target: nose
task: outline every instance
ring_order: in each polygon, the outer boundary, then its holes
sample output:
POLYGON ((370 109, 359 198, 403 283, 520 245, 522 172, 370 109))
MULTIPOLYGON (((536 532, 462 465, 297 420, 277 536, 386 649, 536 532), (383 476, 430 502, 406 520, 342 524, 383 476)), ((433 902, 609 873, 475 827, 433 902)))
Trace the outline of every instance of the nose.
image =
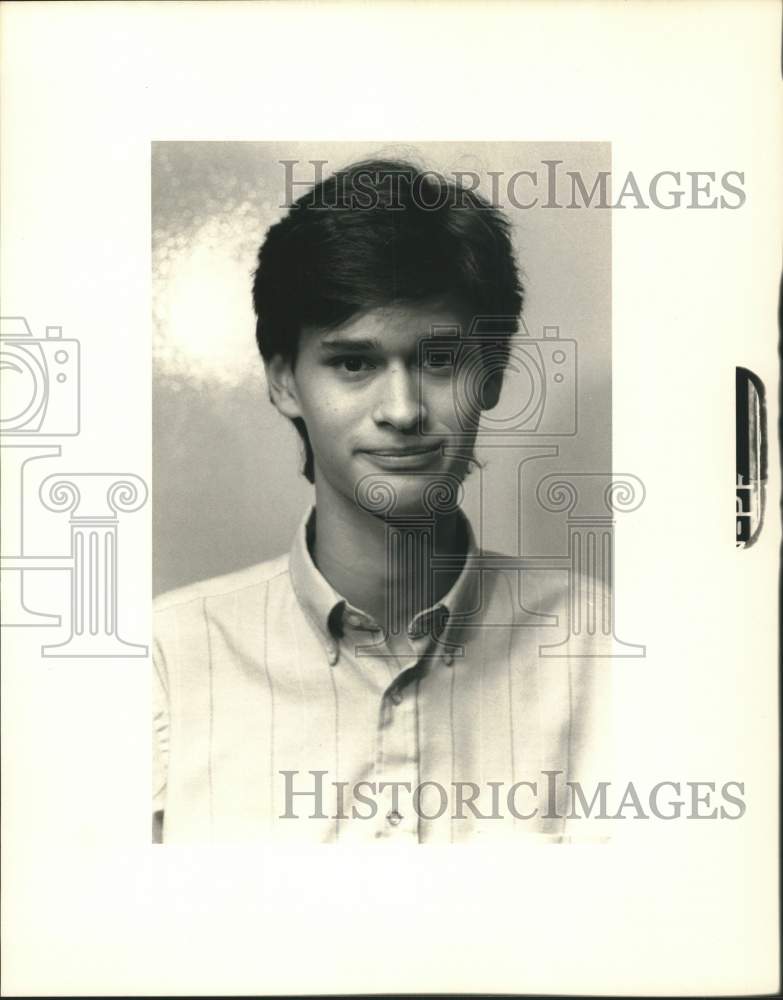
POLYGON ((378 384, 378 395, 373 412, 373 418, 378 425, 386 425, 400 431, 411 431, 426 420, 426 408, 421 397, 420 386, 416 375, 408 371, 404 366, 389 368, 384 378, 378 384))

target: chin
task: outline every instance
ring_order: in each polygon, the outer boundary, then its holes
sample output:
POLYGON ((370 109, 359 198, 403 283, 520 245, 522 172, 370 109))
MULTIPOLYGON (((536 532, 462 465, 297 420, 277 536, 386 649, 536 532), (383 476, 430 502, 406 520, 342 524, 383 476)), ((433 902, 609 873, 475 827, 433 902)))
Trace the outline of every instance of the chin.
POLYGON ((381 518, 417 517, 425 520, 456 511, 461 501, 461 483, 464 478, 464 470, 453 469, 434 470, 400 470, 393 472, 375 472, 358 479, 354 495, 358 508, 381 518))

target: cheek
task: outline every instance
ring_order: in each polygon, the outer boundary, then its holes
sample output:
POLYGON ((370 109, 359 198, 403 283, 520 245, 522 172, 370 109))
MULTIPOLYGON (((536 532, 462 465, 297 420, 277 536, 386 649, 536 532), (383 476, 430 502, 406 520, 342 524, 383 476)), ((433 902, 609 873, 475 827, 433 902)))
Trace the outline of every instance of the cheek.
POLYGON ((427 409, 431 416, 444 425, 457 430, 461 422, 465 421, 467 415, 465 404, 458 408, 453 388, 450 382, 432 389, 427 400, 427 409))
POLYGON ((321 383, 307 394, 307 398, 302 401, 303 414, 310 434, 324 441, 325 445, 334 444, 357 426, 358 410, 353 399, 343 392, 335 391, 333 387, 321 383))

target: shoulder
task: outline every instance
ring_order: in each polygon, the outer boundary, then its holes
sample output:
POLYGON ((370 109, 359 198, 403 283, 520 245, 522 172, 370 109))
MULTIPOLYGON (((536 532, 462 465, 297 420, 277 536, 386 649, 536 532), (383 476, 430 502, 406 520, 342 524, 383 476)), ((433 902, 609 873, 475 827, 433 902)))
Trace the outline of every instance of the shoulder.
POLYGON ((611 589, 607 581, 598 576, 576 571, 566 565, 557 565, 558 560, 553 560, 554 565, 548 567, 545 561, 535 561, 539 564, 532 566, 525 558, 494 551, 484 550, 474 564, 481 579, 481 598, 483 602, 491 596, 502 605, 511 622, 520 617, 529 625, 534 623, 529 614, 561 617, 569 614, 576 604, 595 608, 608 615, 612 598, 611 589))
POLYGON ((289 570, 289 557, 287 553, 276 558, 252 565, 237 571, 198 581, 166 592, 156 597, 153 603, 153 610, 156 616, 203 603, 204 601, 212 598, 229 597, 249 589, 261 587, 280 576, 287 575, 289 570))
POLYGON ((282 580, 284 591, 288 592, 288 556, 284 555, 235 572, 195 582, 160 595, 153 603, 153 658, 163 684, 170 690, 172 678, 178 677, 173 689, 198 693, 212 661, 214 643, 219 635, 227 637, 231 644, 266 628, 266 596, 273 581, 282 580))

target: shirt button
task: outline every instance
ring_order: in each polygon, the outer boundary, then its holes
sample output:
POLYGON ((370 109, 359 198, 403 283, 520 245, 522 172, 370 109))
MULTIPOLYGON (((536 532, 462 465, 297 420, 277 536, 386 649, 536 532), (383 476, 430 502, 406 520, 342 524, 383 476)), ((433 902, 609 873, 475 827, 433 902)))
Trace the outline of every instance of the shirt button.
POLYGON ((336 644, 332 642, 328 642, 326 645, 327 658, 330 665, 335 665, 338 658, 338 648, 336 644))
POLYGON ((454 660, 453 654, 449 653, 444 655, 443 661, 446 667, 452 667, 454 660))
POLYGON ((397 826, 402 821, 402 817, 400 813, 396 810, 387 814, 387 820, 389 824, 393 826, 397 826))
POLYGON ((398 689, 394 689, 391 693, 391 698, 394 704, 397 705, 401 704, 403 697, 402 693, 398 689))

